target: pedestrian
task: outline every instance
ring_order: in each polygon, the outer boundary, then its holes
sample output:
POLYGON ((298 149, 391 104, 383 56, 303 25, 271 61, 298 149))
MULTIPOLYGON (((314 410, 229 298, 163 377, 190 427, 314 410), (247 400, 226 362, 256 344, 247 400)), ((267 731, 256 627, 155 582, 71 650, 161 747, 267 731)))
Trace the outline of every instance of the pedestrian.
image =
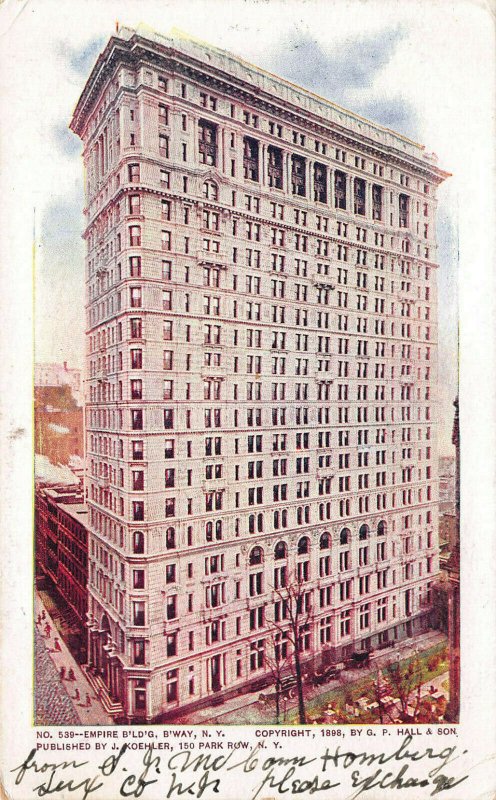
POLYGON ((63 666, 61 666, 60 670, 60 674, 61 680, 65 680, 65 667, 63 666))
POLYGON ((55 638, 54 641, 54 650, 58 652, 61 652, 62 649, 59 642, 58 638, 55 638))
POLYGON ((75 675, 72 667, 70 667, 68 673, 68 680, 74 681, 75 679, 75 675))
POLYGON ((42 620, 44 621, 46 619, 46 615, 45 610, 42 610, 41 617, 42 620))
POLYGON ((80 700, 80 693, 78 687, 76 687, 75 692, 74 699, 78 701, 80 700))
POLYGON ((86 706, 90 707, 91 705, 91 698, 89 693, 86 693, 86 706))
POLYGON ((41 623, 41 614, 39 613, 36 620, 36 624, 38 627, 41 623))
POLYGON ((45 634, 46 638, 49 638, 51 633, 51 627, 48 622, 47 624, 46 622, 45 629, 45 634))

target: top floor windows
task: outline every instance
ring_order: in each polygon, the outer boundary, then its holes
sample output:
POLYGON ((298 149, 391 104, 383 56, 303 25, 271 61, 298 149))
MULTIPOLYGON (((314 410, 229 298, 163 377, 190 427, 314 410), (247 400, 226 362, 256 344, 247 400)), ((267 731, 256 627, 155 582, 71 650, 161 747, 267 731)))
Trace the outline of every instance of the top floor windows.
POLYGON ((346 209, 346 174, 340 171, 335 171, 334 187, 334 191, 335 207, 339 209, 346 209))
POLYGON ((327 203, 327 170, 325 166, 316 162, 314 165, 314 200, 318 202, 327 203))
POLYGON ((217 126, 214 124, 205 120, 199 120, 199 149, 200 163, 215 166, 217 162, 217 126))
POLYGON ((258 182, 259 180, 259 142, 256 140, 249 137, 244 137, 243 166, 245 179, 247 179, 258 182))
POLYGON ((365 180, 358 178, 354 178, 354 213, 360 215, 365 215, 365 180))
POLYGON ((306 196, 306 159, 297 155, 292 155, 291 162, 291 181, 293 194, 299 196, 306 196))
POLYGON ((269 186, 272 187, 282 189, 283 187, 283 158, 282 151, 278 148, 269 145, 268 150, 268 178, 269 186))
POLYGON ((399 227, 408 227, 409 225, 410 197, 404 194, 399 194, 399 227))
POLYGON ((372 216, 374 220, 382 220, 383 198, 383 188, 380 186, 374 184, 372 187, 372 216))

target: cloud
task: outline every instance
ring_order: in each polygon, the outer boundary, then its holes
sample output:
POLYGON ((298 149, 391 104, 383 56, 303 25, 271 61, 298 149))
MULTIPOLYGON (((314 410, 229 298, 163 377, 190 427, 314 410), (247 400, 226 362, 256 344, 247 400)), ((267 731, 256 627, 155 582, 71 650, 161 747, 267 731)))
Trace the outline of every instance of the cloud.
POLYGON ((60 154, 72 158, 81 154, 81 142, 77 136, 70 131, 66 125, 58 123, 52 127, 52 134, 57 148, 60 154))
POLYGON ((393 130, 403 134, 413 139, 418 138, 419 132, 419 121, 417 112, 412 103, 401 96, 389 97, 391 98, 381 97, 371 100, 369 99, 355 106, 355 111, 362 116, 393 130))
POLYGON ((68 63, 71 69, 78 75, 85 78, 88 76, 99 54, 103 49, 106 43, 108 37, 104 36, 100 36, 92 39, 80 47, 73 47, 66 41, 60 41, 57 47, 58 53, 63 56, 68 63))
POLYGON ((307 33, 299 31, 282 43, 272 56, 273 70, 290 80, 326 97, 330 100, 342 105, 351 104, 353 92, 371 87, 375 77, 390 61, 398 44, 406 35, 399 26, 364 36, 349 37, 325 50, 318 41, 307 33))

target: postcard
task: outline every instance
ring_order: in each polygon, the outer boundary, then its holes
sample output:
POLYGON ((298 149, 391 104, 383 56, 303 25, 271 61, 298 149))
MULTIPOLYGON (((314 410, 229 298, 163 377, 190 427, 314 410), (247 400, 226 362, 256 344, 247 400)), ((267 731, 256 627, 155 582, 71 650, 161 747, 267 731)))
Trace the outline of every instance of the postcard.
POLYGON ((494 564, 493 225, 494 36, 490 9, 478 2, 392 4, 385 0, 125 2, 6 2, 1 6, 0 175, 2 194, 2 514, 2 794, 15 800, 39 797, 109 800, 120 797, 244 800, 295 797, 480 800, 495 796, 494 564))

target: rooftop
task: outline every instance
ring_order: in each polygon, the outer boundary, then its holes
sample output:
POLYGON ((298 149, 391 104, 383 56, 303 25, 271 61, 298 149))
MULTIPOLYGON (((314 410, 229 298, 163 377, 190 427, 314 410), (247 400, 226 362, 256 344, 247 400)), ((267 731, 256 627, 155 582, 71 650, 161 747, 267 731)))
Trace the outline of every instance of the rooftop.
POLYGON ((441 181, 450 175, 437 167, 437 156, 427 152, 424 146, 377 123, 365 119, 357 114, 265 70, 227 51, 199 40, 177 29, 173 29, 167 34, 161 34, 141 23, 135 30, 121 25, 98 58, 77 104, 70 126, 78 135, 82 134, 89 108, 108 77, 108 68, 114 64, 118 53, 127 53, 139 60, 145 55, 145 50, 156 57, 174 57, 179 63, 186 56, 188 64, 196 63, 203 73, 210 74, 214 83, 225 80, 246 92, 254 85, 257 90, 254 94, 258 100, 274 107, 274 101, 281 100, 299 117, 318 118, 337 131, 353 132, 384 150, 394 150, 396 154, 420 163, 441 181))

